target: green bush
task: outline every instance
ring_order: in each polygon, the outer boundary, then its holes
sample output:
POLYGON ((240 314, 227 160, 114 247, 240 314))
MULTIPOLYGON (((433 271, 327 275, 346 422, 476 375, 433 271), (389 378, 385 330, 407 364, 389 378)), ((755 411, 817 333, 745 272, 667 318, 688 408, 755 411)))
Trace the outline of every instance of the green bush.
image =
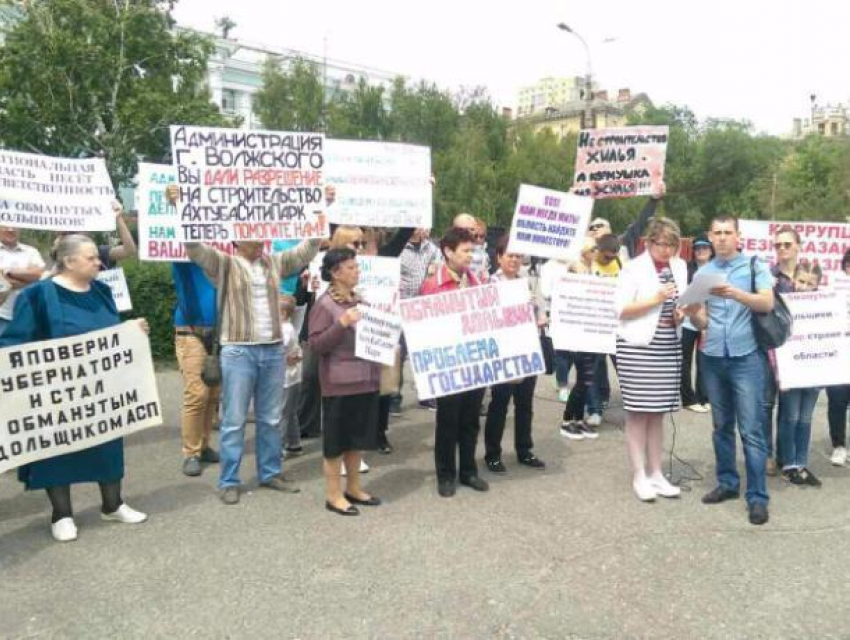
POLYGON ((146 262, 130 260, 121 264, 125 272, 133 305, 133 311, 123 315, 130 318, 145 317, 150 325, 150 335, 153 358, 156 362, 175 361, 173 331, 173 312, 176 302, 176 295, 172 278, 170 263, 146 262))

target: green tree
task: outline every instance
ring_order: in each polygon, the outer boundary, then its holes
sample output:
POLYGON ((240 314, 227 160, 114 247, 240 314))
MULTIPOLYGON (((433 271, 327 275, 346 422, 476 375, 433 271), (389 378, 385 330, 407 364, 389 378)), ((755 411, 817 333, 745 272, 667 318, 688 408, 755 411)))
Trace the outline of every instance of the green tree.
POLYGON ((280 60, 271 57, 266 60, 263 70, 263 85, 255 97, 255 110, 264 128, 273 130, 310 132, 322 130, 322 124, 324 116, 324 90, 318 69, 313 63, 297 57, 290 61, 285 71, 282 69, 280 60))
POLYGON ((137 158, 163 162, 170 155, 169 124, 227 124, 203 87, 212 44, 206 39, 188 32, 174 32, 169 3, 158 0, 32 0, 26 4, 22 17, 7 33, 5 42, 0 48, 0 144, 9 148, 54 155, 104 157, 116 185, 135 176, 137 158))
POLYGON ((384 102, 384 88, 379 86, 371 86, 361 77, 352 93, 338 92, 329 105, 327 128, 329 135, 339 138, 373 140, 383 140, 389 137, 391 123, 384 102))
POLYGON ((772 183, 768 208, 773 217, 781 220, 798 221, 804 220, 845 222, 850 210, 850 141, 843 139, 828 139, 812 135, 798 143, 785 158, 775 173, 775 191, 772 183))

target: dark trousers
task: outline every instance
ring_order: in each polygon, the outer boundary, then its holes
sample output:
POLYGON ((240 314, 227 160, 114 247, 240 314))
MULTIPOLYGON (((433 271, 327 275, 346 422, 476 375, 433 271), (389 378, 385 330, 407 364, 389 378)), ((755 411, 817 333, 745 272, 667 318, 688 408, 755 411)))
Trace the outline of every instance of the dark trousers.
POLYGON ((533 448, 533 443, 531 433, 532 427, 534 391, 537 379, 534 375, 514 384, 509 383, 496 385, 491 388, 492 397, 488 409, 485 425, 485 460, 490 461, 501 459, 501 443, 506 423, 506 418, 509 404, 512 398, 514 402, 514 438, 515 450, 519 458, 527 456, 533 448))
POLYGON ((459 472, 462 480, 477 475, 477 468, 475 462, 475 452, 479 430, 479 413, 485 389, 476 389, 453 395, 437 398, 435 445, 435 463, 438 482, 453 481, 458 477, 457 453, 459 452, 459 472))
POLYGON ((321 389, 319 379, 319 357, 311 351, 307 345, 303 343, 302 348, 303 352, 301 392, 298 405, 298 418, 302 435, 309 437, 318 437, 321 433, 321 389))
POLYGON ((828 417, 830 436, 833 447, 847 447, 847 420, 848 406, 850 403, 850 385, 838 385, 826 387, 828 402, 828 417))
POLYGON ((693 357, 701 332, 682 327, 682 363, 680 387, 681 405, 688 406, 695 404, 706 404, 708 400, 704 391, 699 360, 697 360, 695 385, 692 385, 692 377, 693 357))
POLYGON ((563 421, 581 421, 584 417, 585 406, 591 387, 595 382, 598 366, 599 354, 580 352, 573 352, 573 362, 576 368, 577 380, 570 393, 563 415, 563 421))
POLYGON ((378 439, 379 443, 385 443, 388 429, 390 406, 393 399, 393 395, 388 394, 379 396, 378 429, 378 439))

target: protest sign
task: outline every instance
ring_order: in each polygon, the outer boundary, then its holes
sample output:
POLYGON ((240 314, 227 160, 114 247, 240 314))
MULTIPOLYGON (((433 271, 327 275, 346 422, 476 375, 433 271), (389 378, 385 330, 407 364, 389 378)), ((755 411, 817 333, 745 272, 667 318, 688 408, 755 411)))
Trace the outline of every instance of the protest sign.
POLYGON ((619 128, 583 130, 579 132, 574 182, 574 192, 579 195, 589 196, 596 199, 651 195, 657 192, 664 175, 669 128, 665 126, 635 126, 619 128))
POLYGON ((567 274, 555 283, 552 291, 551 306, 550 334, 555 348, 561 350, 609 354, 615 354, 618 322, 615 307, 616 280, 589 275, 567 274))
POLYGON ((3 411, 0 417, 0 472, 39 460, 88 448, 162 423, 162 415, 148 339, 135 320, 114 327, 71 337, 0 349, 0 401, 3 411))
POLYGON ((129 290, 124 272, 122 268, 117 268, 101 271, 97 279, 106 284, 110 287, 114 301, 119 312, 124 312, 132 310, 132 304, 129 290))
POLYGON ((831 284, 834 290, 845 298, 847 309, 847 319, 848 323, 846 331, 847 335, 850 335, 850 277, 842 272, 840 272, 834 276, 831 284))
POLYGON ((371 306, 361 305, 362 318, 356 323, 356 342, 355 353, 356 357, 389 366, 394 366, 396 358, 395 350, 401 336, 401 324, 399 316, 371 306))
POLYGON ((432 193, 430 147, 393 143, 328 139, 325 146, 326 156, 325 183, 336 187, 336 200, 327 213, 328 221, 339 224, 390 227, 432 228, 432 193))
POLYGON ((413 369, 417 393, 421 400, 455 394, 540 374, 545 371, 534 307, 530 302, 528 284, 525 279, 517 279, 403 300, 399 303, 405 337, 413 369))
POLYGON ((180 187, 178 240, 189 242, 322 238, 328 236, 329 228, 325 218, 324 135, 315 133, 292 133, 171 125, 172 156, 180 187))
MULTIPOLYGON (((400 260, 396 258, 358 255, 356 259, 360 268, 359 279, 356 291, 363 301, 372 306, 380 308, 388 312, 397 313, 398 294, 400 285, 400 260)), ((309 277, 308 290, 316 293, 317 298, 327 290, 329 283, 321 279, 321 266, 325 253, 320 251, 308 266, 309 277), (318 286, 313 287, 317 280, 318 286)))
POLYGON ((0 225, 43 230, 88 232, 93 231, 110 231, 116 228, 115 214, 112 209, 115 194, 104 160, 98 158, 76 159, 0 150, 0 225))
POLYGON ((593 199, 523 184, 520 189, 509 237, 509 252, 538 257, 565 259, 578 259, 593 207, 593 199))
POLYGON ((793 316, 793 333, 783 346, 775 350, 778 383, 781 390, 845 384, 850 384, 850 337, 846 336, 847 323, 847 300, 836 291, 820 291, 814 292, 781 294, 793 316))
POLYGON ((841 271, 841 262, 844 254, 850 247, 850 224, 841 223, 792 222, 745 220, 740 219, 739 226, 742 242, 742 251, 748 255, 755 255, 772 265, 776 263, 776 255, 773 245, 775 235, 779 228, 787 224, 800 233, 802 242, 798 258, 819 264, 824 274, 822 285, 828 284, 833 276, 841 271))

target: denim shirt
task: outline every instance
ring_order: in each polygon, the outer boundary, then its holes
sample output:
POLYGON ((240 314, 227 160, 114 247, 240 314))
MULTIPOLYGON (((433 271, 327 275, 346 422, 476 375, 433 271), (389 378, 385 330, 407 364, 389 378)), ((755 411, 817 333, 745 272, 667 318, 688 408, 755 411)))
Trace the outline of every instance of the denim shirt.
MULTIPOLYGON (((752 313, 748 307, 733 300, 710 295, 706 303, 708 322, 704 343, 701 349, 705 355, 716 357, 741 357, 753 353, 758 347, 752 328, 752 313)), ((707 274, 726 273, 727 283, 745 292, 752 292, 751 281, 750 257, 739 253, 731 261, 716 257, 698 271, 707 274)), ((756 290, 761 291, 773 288, 773 279, 767 265, 760 260, 756 260, 756 290)))

